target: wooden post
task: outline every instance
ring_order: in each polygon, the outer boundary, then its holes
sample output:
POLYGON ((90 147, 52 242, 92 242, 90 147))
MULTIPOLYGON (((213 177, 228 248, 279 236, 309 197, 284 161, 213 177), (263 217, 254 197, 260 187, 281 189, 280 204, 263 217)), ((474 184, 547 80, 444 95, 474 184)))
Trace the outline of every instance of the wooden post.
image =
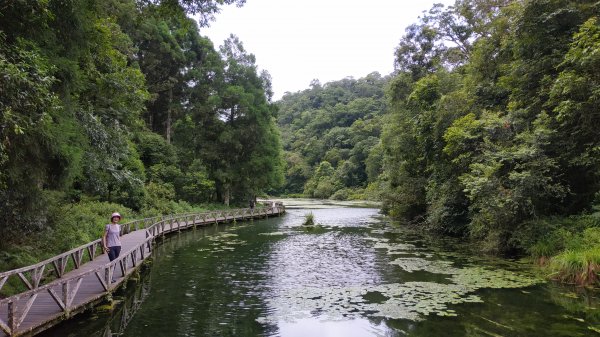
POLYGON ((0 291, 8 279, 9 276, 8 275, 6 276, 1 279, 0 280, 0 291))
POLYGON ((61 299, 64 306, 63 305, 63 310, 68 313, 69 293, 70 286, 69 285, 69 281, 67 281, 62 284, 62 297, 61 299))
MULTIPOLYGON (((14 334, 16 332, 17 328, 16 320, 15 316, 16 306, 13 302, 14 301, 9 301, 7 304, 8 314, 8 324, 10 331, 11 329, 11 334, 14 334)), ((18 297, 14 300, 18 302, 18 297)))

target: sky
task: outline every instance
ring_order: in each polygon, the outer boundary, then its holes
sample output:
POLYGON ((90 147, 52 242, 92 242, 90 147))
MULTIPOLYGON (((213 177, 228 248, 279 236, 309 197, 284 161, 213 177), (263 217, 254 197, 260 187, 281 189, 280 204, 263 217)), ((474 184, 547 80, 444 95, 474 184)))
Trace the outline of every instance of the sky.
POLYGON ((453 4, 454 0, 315 0, 247 0, 245 5, 239 9, 235 5, 225 6, 209 26, 200 28, 200 34, 209 37, 217 49, 230 34, 238 36, 242 42, 246 51, 255 55, 259 70, 266 70, 271 74, 275 101, 280 99, 285 92, 296 92, 309 88, 311 81, 316 78, 323 84, 351 76, 357 79, 375 71, 385 76, 393 71, 394 51, 405 32, 406 27, 416 22, 423 11, 431 8, 434 3, 453 4))

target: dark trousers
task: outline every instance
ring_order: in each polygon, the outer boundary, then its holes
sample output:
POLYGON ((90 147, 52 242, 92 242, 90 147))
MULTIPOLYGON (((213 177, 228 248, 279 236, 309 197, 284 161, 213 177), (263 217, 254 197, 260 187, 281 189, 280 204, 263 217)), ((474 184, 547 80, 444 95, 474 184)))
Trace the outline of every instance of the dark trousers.
POLYGON ((121 249, 121 246, 115 246, 111 247, 108 247, 109 250, 108 253, 109 260, 112 261, 118 257, 119 257, 121 249))

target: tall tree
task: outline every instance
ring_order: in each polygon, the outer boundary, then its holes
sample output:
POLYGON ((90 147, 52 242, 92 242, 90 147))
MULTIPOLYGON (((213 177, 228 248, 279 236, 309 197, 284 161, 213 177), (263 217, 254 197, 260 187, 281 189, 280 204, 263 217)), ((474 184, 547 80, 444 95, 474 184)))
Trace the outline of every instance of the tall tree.
POLYGON ((231 35, 220 49, 221 56, 224 63, 224 71, 219 76, 217 94, 209 97, 209 102, 213 108, 212 115, 200 121, 205 128, 201 134, 197 134, 199 150, 202 154, 202 159, 209 167, 209 174, 216 182, 217 193, 222 201, 227 204, 233 199, 244 200, 283 183, 283 163, 278 131, 275 126, 274 120, 276 109, 268 100, 271 83, 265 82, 269 76, 258 74, 254 55, 247 53, 239 39, 231 35))

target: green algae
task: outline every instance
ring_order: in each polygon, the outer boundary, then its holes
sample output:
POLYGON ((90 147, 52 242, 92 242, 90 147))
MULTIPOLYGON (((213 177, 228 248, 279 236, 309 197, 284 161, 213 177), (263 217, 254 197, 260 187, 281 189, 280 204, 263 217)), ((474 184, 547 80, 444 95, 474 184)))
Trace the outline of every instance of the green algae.
POLYGON ((209 254, 220 253, 231 251, 235 250, 235 246, 239 246, 247 244, 247 241, 237 239, 238 234, 232 233, 222 232, 212 236, 206 238, 210 243, 208 248, 200 249, 196 251, 203 252, 208 252, 209 254))
POLYGON ((366 288, 362 287, 305 288, 291 289, 282 296, 271 300, 270 305, 275 308, 272 320, 294 320, 300 312, 309 312, 317 308, 322 316, 332 320, 338 317, 362 317, 367 316, 418 321, 422 320, 424 316, 435 314, 439 316, 456 316, 456 312, 447 306, 455 304, 481 302, 480 297, 468 293, 468 288, 453 284, 442 284, 430 282, 409 282, 405 283, 384 284, 366 288), (366 301, 367 294, 378 293, 381 300, 377 302, 366 301))
POLYGON ((431 273, 442 274, 452 274, 456 273, 456 268, 452 268, 452 262, 441 260, 434 260, 432 261, 421 258, 413 257, 407 258, 399 258, 389 263, 392 264, 397 265, 407 272, 422 271, 426 271, 431 273))
MULTIPOLYGON (((430 315, 449 317, 458 316, 451 306, 467 303, 477 303, 483 301, 475 292, 482 289, 525 288, 544 281, 528 274, 495 267, 485 268, 469 263, 459 266, 449 260, 439 259, 439 255, 405 241, 401 243, 393 242, 388 238, 376 237, 364 237, 364 241, 371 242, 373 249, 386 251, 387 255, 395 257, 390 263, 409 273, 423 271, 438 275, 437 282, 426 281, 340 287, 302 287, 291 289, 282 289, 277 296, 270 298, 268 302, 274 313, 269 319, 273 321, 281 320, 288 321, 305 317, 316 311, 321 316, 331 320, 341 317, 377 317, 415 321, 419 321, 430 315)), ((371 230, 371 233, 385 234, 389 231, 371 230)), ((502 266, 513 267, 507 263, 502 266)))
POLYGON ((298 318, 299 313, 309 313, 317 309, 321 316, 331 319, 338 317, 362 317, 366 316, 419 321, 430 315, 449 317, 458 316, 451 306, 466 303, 477 303, 483 300, 474 293, 480 289, 523 288, 543 281, 531 276, 501 269, 489 269, 477 266, 455 267, 452 262, 441 260, 427 260, 413 257, 397 259, 391 262, 410 272, 419 270, 445 275, 450 283, 424 282, 410 282, 348 287, 330 287, 326 288, 304 287, 284 290, 276 297, 269 300, 271 307, 275 309, 272 320, 293 320, 298 318))
POLYGON ((288 234, 284 232, 266 232, 264 233, 258 233, 258 235, 265 236, 285 236, 288 234))
POLYGON ((454 283, 467 285, 474 290, 485 288, 495 289, 508 288, 523 288, 544 282, 543 280, 530 275, 522 274, 507 270, 499 269, 492 270, 478 266, 473 266, 459 269, 451 278, 454 283))
POLYGON ((373 248, 378 249, 385 249, 389 251, 387 252, 404 251, 411 251, 419 249, 415 246, 415 245, 403 243, 393 243, 383 242, 381 240, 377 241, 373 247, 373 248))
POLYGON ((600 327, 589 326, 588 329, 597 333, 598 334, 600 334, 600 327))

